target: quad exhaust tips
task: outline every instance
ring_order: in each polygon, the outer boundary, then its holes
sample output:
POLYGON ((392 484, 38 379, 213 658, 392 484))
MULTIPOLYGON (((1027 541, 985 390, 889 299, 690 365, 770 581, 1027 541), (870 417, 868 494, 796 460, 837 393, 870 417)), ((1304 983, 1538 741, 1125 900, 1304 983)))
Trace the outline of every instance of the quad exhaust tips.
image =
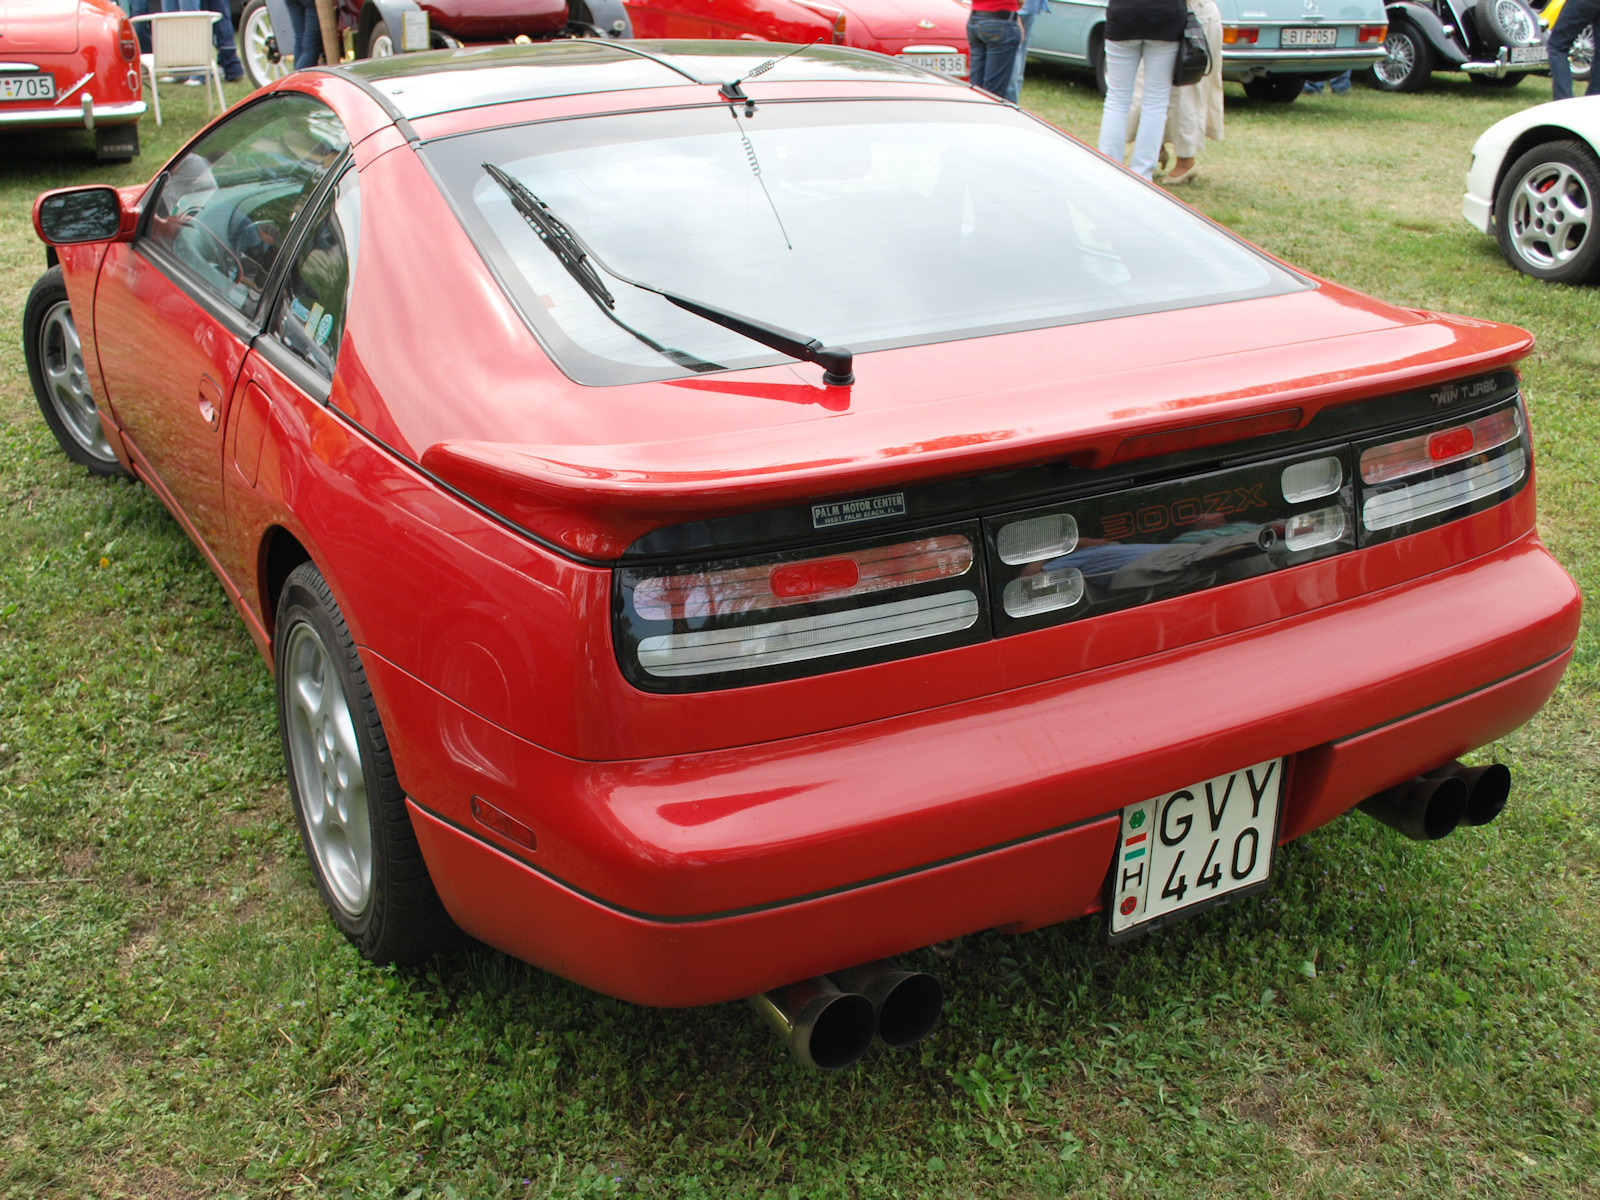
POLYGON ((821 977, 802 981, 749 998, 749 1003, 763 1016, 803 1065, 824 1070, 839 1070, 856 1062, 876 1040, 893 1048, 907 1047, 926 1038, 936 1026, 944 1000, 943 988, 933 975, 899 970, 889 962, 879 961, 821 977))
POLYGON ((1511 788, 1510 771, 1503 763, 1471 768, 1452 762, 1417 778, 1369 798, 1358 806, 1363 812, 1415 840, 1438 840, 1450 834, 1459 824, 1484 825, 1495 819, 1505 807, 1511 788))

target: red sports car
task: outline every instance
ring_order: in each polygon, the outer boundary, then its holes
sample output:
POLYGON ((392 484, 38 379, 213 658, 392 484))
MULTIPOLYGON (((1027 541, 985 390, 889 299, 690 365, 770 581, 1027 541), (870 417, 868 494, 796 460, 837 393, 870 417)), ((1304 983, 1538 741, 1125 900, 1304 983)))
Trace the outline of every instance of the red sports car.
POLYGON ((925 69, 960 77, 968 75, 966 24, 971 7, 960 0, 625 0, 635 36, 646 38, 708 38, 845 45, 899 57, 925 69))
POLYGON ((914 1041, 938 1013, 938 984, 875 963, 977 930, 1024 930, 1094 914, 1115 941, 1266 886, 1276 848, 1357 806, 1420 839, 1494 817, 1510 775, 1455 760, 1523 723, 1556 688, 1578 631, 1580 594, 1536 537, 1532 446, 1516 368, 1533 339, 1507 325, 1391 306, 1279 263, 1035 118, 940 76, 842 47, 815 48, 772 66, 766 45, 579 41, 419 54, 288 77, 212 123, 144 188, 56 190, 34 207, 51 263, 25 310, 26 354, 43 413, 67 453, 94 472, 131 472, 160 496, 206 556, 274 672, 291 795, 318 885, 336 924, 372 960, 418 960, 461 931, 597 990, 654 1006, 756 997, 808 1062, 842 1066, 871 1040, 914 1041))
POLYGON ((93 132, 97 158, 124 162, 139 154, 137 122, 146 110, 139 67, 139 49, 131 22, 114 0, 0 0, 0 130, 30 128, 84 129, 93 132))

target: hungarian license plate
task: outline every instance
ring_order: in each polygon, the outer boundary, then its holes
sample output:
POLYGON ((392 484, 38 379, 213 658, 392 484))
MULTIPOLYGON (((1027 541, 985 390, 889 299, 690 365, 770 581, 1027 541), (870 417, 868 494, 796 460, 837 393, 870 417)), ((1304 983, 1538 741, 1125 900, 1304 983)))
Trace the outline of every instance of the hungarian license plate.
POLYGON ((918 68, 952 76, 963 77, 968 74, 967 56, 960 54, 924 54, 908 53, 900 56, 902 61, 918 68))
POLYGON ((1113 941, 1156 927, 1175 917, 1265 886, 1269 879, 1278 823, 1284 760, 1273 759, 1170 792, 1124 809, 1110 887, 1107 938, 1113 941))
POLYGON ((1514 63, 1543 63, 1547 61, 1547 54, 1544 46, 1518 46, 1510 48, 1510 61, 1514 63))
POLYGON ((46 72, 0 75, 0 101, 29 100, 52 100, 55 96, 55 81, 53 75, 46 72))
POLYGON ((1285 47, 1296 46, 1334 46, 1337 42, 1338 32, 1337 28, 1315 27, 1287 27, 1282 32, 1280 45, 1285 47))

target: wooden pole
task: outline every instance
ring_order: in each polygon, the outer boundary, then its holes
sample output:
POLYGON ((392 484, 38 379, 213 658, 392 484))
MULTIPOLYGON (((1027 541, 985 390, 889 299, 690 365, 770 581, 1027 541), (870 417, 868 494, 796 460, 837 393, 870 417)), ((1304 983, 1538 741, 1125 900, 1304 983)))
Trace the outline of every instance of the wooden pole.
POLYGON ((326 63, 331 66, 337 66, 342 59, 336 12, 336 0, 315 0, 321 31, 326 63))

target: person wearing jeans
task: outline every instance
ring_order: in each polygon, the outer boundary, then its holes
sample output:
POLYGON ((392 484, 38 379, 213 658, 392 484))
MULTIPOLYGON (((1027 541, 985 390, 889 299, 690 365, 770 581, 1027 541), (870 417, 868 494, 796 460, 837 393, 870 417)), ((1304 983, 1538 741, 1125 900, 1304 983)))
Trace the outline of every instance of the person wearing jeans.
POLYGON ((1018 103, 1026 65, 1027 49, 1035 19, 1041 13, 1049 11, 1049 0, 1021 0, 1019 19, 1022 32, 1021 40, 1015 57, 1012 75, 1004 98, 1013 103, 1018 103))
POLYGON ((314 66, 322 55, 323 47, 320 21, 314 0, 286 0, 295 47, 294 69, 299 70, 314 66))
POLYGON ((1186 17, 1185 0, 1111 0, 1107 7, 1104 50, 1107 89, 1098 141, 1100 152, 1120 164, 1123 159, 1127 121, 1140 64, 1145 67, 1145 83, 1130 169, 1147 180, 1152 180, 1162 145, 1173 74, 1186 17))
MULTIPOLYGON (((1569 55, 1573 42, 1582 30, 1600 18, 1600 0, 1567 0, 1548 38, 1547 55, 1552 83, 1552 99, 1557 100, 1574 98, 1573 83, 1569 55)), ((1585 94, 1594 94, 1594 84, 1592 75, 1585 94)))
POLYGON ((1021 0, 972 0, 972 7, 967 26, 969 49, 969 83, 1001 98, 1007 99, 1016 60, 1022 41, 1022 28, 1017 14, 1021 0))

